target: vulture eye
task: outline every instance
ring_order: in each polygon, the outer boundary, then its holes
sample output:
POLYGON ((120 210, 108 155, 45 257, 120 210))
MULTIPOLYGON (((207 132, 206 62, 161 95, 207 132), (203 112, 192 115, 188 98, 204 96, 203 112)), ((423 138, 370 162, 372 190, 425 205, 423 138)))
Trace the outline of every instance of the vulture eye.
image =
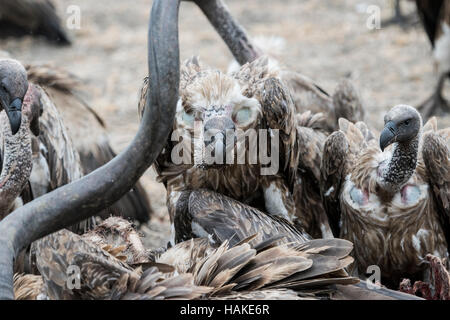
POLYGON ((183 121, 188 124, 191 125, 193 124, 194 120, 194 114, 193 110, 188 111, 184 110, 182 116, 183 121))
POLYGON ((404 123, 405 125, 409 125, 410 121, 411 120, 405 120, 404 123))
POLYGON ((5 84, 2 83, 1 85, 1 89, 6 92, 8 92, 8 91, 5 84))
POLYGON ((247 107, 242 107, 244 108, 240 108, 235 114, 233 118, 234 121, 239 124, 242 124, 246 122, 250 119, 251 115, 251 109, 247 107))

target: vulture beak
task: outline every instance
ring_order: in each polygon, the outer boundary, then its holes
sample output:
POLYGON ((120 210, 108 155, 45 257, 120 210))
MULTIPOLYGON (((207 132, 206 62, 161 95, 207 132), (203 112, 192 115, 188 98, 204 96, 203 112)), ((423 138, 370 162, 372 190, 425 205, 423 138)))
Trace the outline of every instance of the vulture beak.
POLYGON ((205 145, 208 146, 211 142, 216 142, 217 138, 221 138, 224 146, 228 130, 234 130, 235 126, 233 121, 227 117, 214 117, 206 122, 204 125, 205 139, 205 145))
POLYGON ((397 126, 394 121, 390 121, 385 124, 385 125, 380 135, 380 147, 383 152, 385 148, 391 144, 396 141, 398 130, 397 126))
POLYGON ((15 135, 18 131, 20 127, 21 123, 22 107, 22 100, 19 98, 15 98, 6 108, 6 113, 8 117, 10 123, 12 134, 15 135))
MULTIPOLYGON (((204 141, 205 147, 214 152, 214 157, 216 157, 225 161, 226 153, 228 146, 231 142, 227 142, 228 132, 235 129, 234 122, 230 118, 222 116, 209 119, 204 125, 204 141)), ((234 130, 233 132, 233 138, 234 136, 234 130)), ((233 144, 234 146, 234 139, 233 144)))

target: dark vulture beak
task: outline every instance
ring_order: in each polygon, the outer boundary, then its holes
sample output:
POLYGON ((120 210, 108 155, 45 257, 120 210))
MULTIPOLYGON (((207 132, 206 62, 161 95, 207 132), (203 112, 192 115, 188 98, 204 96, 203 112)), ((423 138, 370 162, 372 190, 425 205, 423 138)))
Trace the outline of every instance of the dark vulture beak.
POLYGON ((213 142, 216 142, 216 137, 220 134, 223 140, 223 145, 226 145, 226 138, 228 130, 234 130, 235 128, 234 122, 230 119, 226 117, 216 117, 209 120, 205 123, 204 128, 205 133, 208 133, 205 142, 206 147, 213 142))
POLYGON ((22 100, 19 98, 15 98, 5 110, 9 120, 13 136, 14 135, 15 135, 19 129, 21 124, 22 106, 22 100))
POLYGON ((388 146, 394 142, 395 142, 397 136, 398 130, 398 129, 394 121, 390 121, 385 124, 385 125, 380 135, 380 147, 382 151, 388 146))

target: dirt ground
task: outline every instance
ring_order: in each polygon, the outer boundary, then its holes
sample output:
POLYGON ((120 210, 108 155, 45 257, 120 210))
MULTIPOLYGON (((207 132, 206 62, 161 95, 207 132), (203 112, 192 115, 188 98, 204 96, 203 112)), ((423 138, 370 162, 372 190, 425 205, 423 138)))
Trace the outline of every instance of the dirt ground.
MULTIPOLYGON (((416 106, 430 95, 436 81, 429 42, 419 23, 407 29, 394 26, 372 30, 367 27, 369 5, 380 7, 382 20, 392 16, 393 0, 372 0, 368 1, 350 0, 321 1, 317 0, 225 0, 231 12, 252 36, 281 37, 284 41, 284 49, 280 54, 281 61, 289 67, 304 74, 318 82, 327 92, 332 92, 338 80, 344 77, 350 77, 359 89, 365 104, 367 122, 378 130, 382 127, 384 112, 394 105, 402 103, 416 106)), ((68 31, 73 40, 72 47, 60 48, 50 45, 45 40, 26 38, 0 41, 0 49, 7 51, 15 58, 28 63, 50 63, 65 68, 89 83, 89 102, 107 122, 113 148, 119 152, 130 142, 138 128, 137 105, 139 87, 147 72, 147 26, 152 1, 146 0, 121 1, 101 0, 59 0, 56 4, 64 23, 68 18, 67 8, 71 5, 79 6, 81 14, 81 28, 68 31)), ((222 41, 196 6, 188 2, 182 2, 179 21, 182 60, 196 54, 207 64, 225 70, 231 60, 231 55, 222 41)), ((166 243, 169 231, 164 186, 154 181, 154 172, 150 168, 142 179, 156 213, 149 225, 141 226, 148 247, 158 247, 166 243)), ((402 4, 405 13, 414 13, 414 4, 404 0, 402 4)), ((439 120, 440 127, 449 126, 450 116, 439 120)))

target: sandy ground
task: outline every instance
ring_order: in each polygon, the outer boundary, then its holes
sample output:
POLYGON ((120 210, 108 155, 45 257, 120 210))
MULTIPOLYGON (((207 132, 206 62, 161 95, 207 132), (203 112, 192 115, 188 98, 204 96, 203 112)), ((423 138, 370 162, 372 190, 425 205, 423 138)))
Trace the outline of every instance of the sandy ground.
MULTIPOLYGON (((285 48, 280 57, 283 63, 315 80, 328 92, 332 92, 338 80, 344 77, 352 79, 361 92, 365 105, 368 123, 378 130, 382 127, 384 112, 395 104, 403 103, 417 105, 430 95, 435 82, 435 76, 429 43, 420 25, 416 24, 406 30, 395 26, 372 30, 367 27, 368 7, 374 4, 381 9, 381 19, 389 18, 392 13, 392 2, 388 0, 372 0, 368 2, 353 0, 320 1, 316 0, 286 0, 282 1, 262 0, 226 0, 229 9, 251 36, 275 36, 284 38, 285 48)), ((146 49, 147 26, 151 4, 150 0, 117 1, 105 0, 62 0, 55 2, 64 21, 68 18, 67 7, 76 4, 81 10, 81 28, 68 31, 74 42, 72 47, 62 48, 54 47, 43 40, 27 38, 0 41, 0 49, 10 52, 12 56, 24 62, 35 63, 51 63, 67 69, 89 83, 89 101, 107 122, 113 147, 118 151, 122 150, 132 139, 138 128, 137 103, 140 85, 147 72, 146 49)), ((226 47, 197 7, 191 3, 182 3, 179 23, 182 60, 196 54, 209 65, 226 70, 231 57, 226 47)), ((159 247, 168 240, 168 225, 164 186, 154 181, 154 174, 150 168, 142 179, 157 213, 150 223, 142 228, 148 247, 159 247)), ((406 13, 414 12, 414 5, 404 0, 402 4, 406 13)), ((440 120, 441 127, 450 125, 450 116, 440 120)))

